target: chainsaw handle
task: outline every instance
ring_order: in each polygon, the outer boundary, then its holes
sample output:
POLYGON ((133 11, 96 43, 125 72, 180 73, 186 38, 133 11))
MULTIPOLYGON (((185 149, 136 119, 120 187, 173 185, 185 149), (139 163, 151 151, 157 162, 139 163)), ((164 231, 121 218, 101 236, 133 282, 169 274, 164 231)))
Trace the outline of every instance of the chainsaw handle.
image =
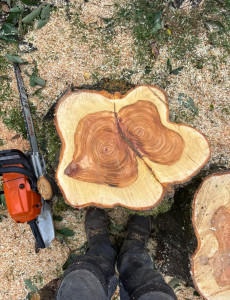
POLYGON ((9 166, 7 167, 0 167, 0 175, 8 173, 17 173, 25 175, 31 179, 31 180, 35 180, 36 182, 36 179, 33 172, 27 169, 21 167, 15 166, 9 166))

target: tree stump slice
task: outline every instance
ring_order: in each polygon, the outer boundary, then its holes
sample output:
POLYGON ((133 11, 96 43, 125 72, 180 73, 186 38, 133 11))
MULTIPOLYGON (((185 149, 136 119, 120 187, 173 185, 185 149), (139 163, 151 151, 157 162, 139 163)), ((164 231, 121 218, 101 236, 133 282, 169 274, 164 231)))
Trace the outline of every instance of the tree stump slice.
POLYGON ((191 260, 193 281, 198 291, 205 299, 212 300, 226 300, 230 299, 230 173, 222 173, 209 176, 202 183, 194 198, 193 205, 193 224, 198 242, 198 245, 196 251, 191 260))
POLYGON ((102 207, 113 207, 117 205, 139 210, 148 209, 158 204, 163 197, 171 188, 175 184, 187 181, 204 166, 210 155, 210 148, 205 137, 195 129, 186 125, 169 122, 169 112, 166 94, 158 88, 153 86, 139 86, 124 95, 119 93, 111 94, 104 91, 99 92, 95 91, 82 90, 70 92, 62 97, 56 107, 55 122, 56 128, 61 139, 62 145, 60 160, 56 175, 56 179, 67 203, 74 207, 80 208, 90 205, 94 205, 102 207))

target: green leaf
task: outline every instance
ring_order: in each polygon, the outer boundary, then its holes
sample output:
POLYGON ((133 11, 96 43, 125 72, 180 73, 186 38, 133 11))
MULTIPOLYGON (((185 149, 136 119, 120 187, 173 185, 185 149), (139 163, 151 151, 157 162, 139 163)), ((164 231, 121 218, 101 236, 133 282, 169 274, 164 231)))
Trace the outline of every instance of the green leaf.
POLYGON ((152 69, 152 67, 150 66, 146 66, 145 69, 145 74, 150 74, 150 73, 152 69))
POLYGON ((0 35, 0 39, 7 41, 5 42, 13 43, 18 41, 17 37, 13 35, 8 35, 6 36, 0 35))
POLYGON ((49 3, 48 5, 47 5, 42 9, 40 18, 43 20, 47 20, 48 18, 48 21, 50 17, 50 13, 51 7, 49 3))
POLYGON ((173 70, 171 70, 170 74, 178 75, 180 72, 184 67, 182 66, 173 70))
POLYGON ((0 146, 3 146, 4 144, 4 142, 1 138, 0 140, 0 146))
POLYGON ((55 231, 60 234, 68 237, 73 236, 75 235, 74 231, 68 228, 63 228, 55 231))
POLYGON ((180 285, 179 281, 175 278, 173 278, 168 284, 173 290, 178 289, 176 288, 180 287, 180 285))
POLYGON ((162 11, 157 11, 159 12, 155 12, 154 17, 153 27, 151 32, 153 33, 151 34, 156 34, 162 27, 161 23, 161 19, 162 11))
POLYGON ((224 2, 226 7, 229 8, 230 8, 230 0, 225 0, 224 2))
POLYGON ((0 222, 2 222, 3 218, 7 218, 7 216, 3 214, 0 214, 0 222))
POLYGON ((63 217, 59 215, 53 215, 53 220, 56 221, 62 221, 63 219, 63 217))
POLYGON ((39 16, 42 8, 41 4, 39 7, 38 7, 25 17, 22 19, 22 22, 26 24, 31 22, 39 16))
POLYGON ((171 61, 169 58, 167 61, 167 69, 168 69, 170 74, 178 75, 179 73, 184 67, 182 66, 175 69, 172 69, 172 66, 171 61))
POLYGON ((198 115, 198 108, 195 104, 192 98, 185 95, 186 94, 180 93, 178 97, 178 100, 179 104, 183 105, 186 108, 193 112, 194 115, 198 115))
POLYGON ((30 85, 31 87, 35 87, 36 85, 35 81, 34 80, 35 76, 36 77, 33 73, 30 77, 30 85))
POLYGON ((167 68, 169 71, 170 73, 172 70, 172 68, 171 61, 168 57, 167 62, 167 68))
POLYGON ((153 27, 152 32, 154 34, 156 34, 157 33, 160 28, 161 30, 161 25, 159 24, 157 24, 153 27))
POLYGON ((24 282, 27 288, 33 292, 37 292, 38 290, 39 289, 35 286, 33 284, 31 280, 32 279, 25 279, 24 282))
POLYGON ((21 0, 21 2, 29 6, 36 6, 38 2, 39 1, 33 0, 21 0))
POLYGON ((45 19, 47 20, 40 20, 37 26, 37 29, 39 29, 46 25, 48 23, 49 19, 45 19))
POLYGON ((210 31, 216 31, 221 32, 225 31, 225 28, 223 24, 219 21, 211 20, 207 20, 206 22, 205 20, 205 25, 206 29, 208 29, 210 31))
POLYGON ((21 13, 17 12, 12 12, 10 13, 9 14, 9 15, 6 20, 6 23, 9 23, 13 25, 17 25, 19 18, 21 13))
POLYGON ((8 207, 6 206, 5 195, 4 194, 0 194, 0 205, 3 207, 8 207))
POLYGON ((110 224, 110 231, 114 233, 119 233, 120 232, 124 229, 123 225, 119 224, 115 225, 114 224, 110 224))
POLYGON ((64 241, 62 240, 66 240, 65 239, 64 235, 61 234, 57 232, 57 229, 55 232, 55 237, 58 238, 58 239, 64 241))
POLYGON ((155 11, 154 18, 154 24, 158 24, 162 22, 161 21, 162 11, 157 11, 156 13, 155 11))
POLYGON ((31 87, 35 87, 37 85, 41 86, 45 86, 46 82, 46 81, 39 77, 34 74, 33 73, 30 77, 30 85, 31 87))
POLYGON ((77 260, 75 259, 79 256, 73 253, 71 253, 68 258, 66 262, 65 262, 63 266, 63 270, 66 270, 71 263, 75 260, 77 260))
POLYGON ((39 77, 35 76, 34 79, 34 80, 36 84, 37 85, 41 86, 45 86, 46 82, 45 80, 39 77))
POLYGON ((18 56, 11 55, 9 54, 5 54, 6 58, 11 62, 21 64, 23 64, 27 62, 25 61, 18 56))
POLYGON ((23 11, 24 9, 24 7, 22 6, 15 6, 8 11, 11 13, 19 13, 23 11))
POLYGON ((10 62, 17 63, 21 64, 25 62, 18 56, 11 55, 9 54, 5 54, 6 57, 10 62))
POLYGON ((15 27, 8 23, 3 23, 0 33, 0 34, 5 36, 8 35, 16 35, 18 34, 18 30, 15 27))

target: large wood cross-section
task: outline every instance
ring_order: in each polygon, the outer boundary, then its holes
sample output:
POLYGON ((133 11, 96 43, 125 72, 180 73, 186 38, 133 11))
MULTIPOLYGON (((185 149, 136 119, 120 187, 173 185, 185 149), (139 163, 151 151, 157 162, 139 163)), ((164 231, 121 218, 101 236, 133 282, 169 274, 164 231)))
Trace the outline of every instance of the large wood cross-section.
POLYGON ((62 141, 62 148, 59 165, 56 176, 59 185, 67 202, 74 207, 83 207, 89 205, 95 205, 103 207, 111 207, 119 205, 135 209, 147 209, 156 205, 174 184, 186 181, 206 163, 210 154, 210 148, 204 136, 196 130, 188 126, 170 122, 168 116, 168 105, 167 98, 164 92, 158 88, 151 86, 139 86, 122 96, 118 93, 112 95, 104 91, 100 92, 81 90, 69 93, 60 100, 56 108, 55 124, 62 141))

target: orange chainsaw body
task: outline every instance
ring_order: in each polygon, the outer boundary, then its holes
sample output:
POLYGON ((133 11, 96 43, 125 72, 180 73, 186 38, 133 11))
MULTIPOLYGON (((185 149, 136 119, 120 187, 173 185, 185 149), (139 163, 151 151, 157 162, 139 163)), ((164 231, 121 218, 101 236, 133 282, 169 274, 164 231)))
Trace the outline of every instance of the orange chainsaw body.
MULTIPOLYGON (((31 189, 30 183, 28 177, 22 174, 14 173, 5 173, 7 174, 2 174, 3 178, 3 185, 6 202, 9 213, 12 219, 14 219, 17 223, 21 223, 28 222, 36 218, 41 212, 42 203, 41 202, 41 196, 31 189)), ((22 167, 22 165, 13 165, 22 167)))

